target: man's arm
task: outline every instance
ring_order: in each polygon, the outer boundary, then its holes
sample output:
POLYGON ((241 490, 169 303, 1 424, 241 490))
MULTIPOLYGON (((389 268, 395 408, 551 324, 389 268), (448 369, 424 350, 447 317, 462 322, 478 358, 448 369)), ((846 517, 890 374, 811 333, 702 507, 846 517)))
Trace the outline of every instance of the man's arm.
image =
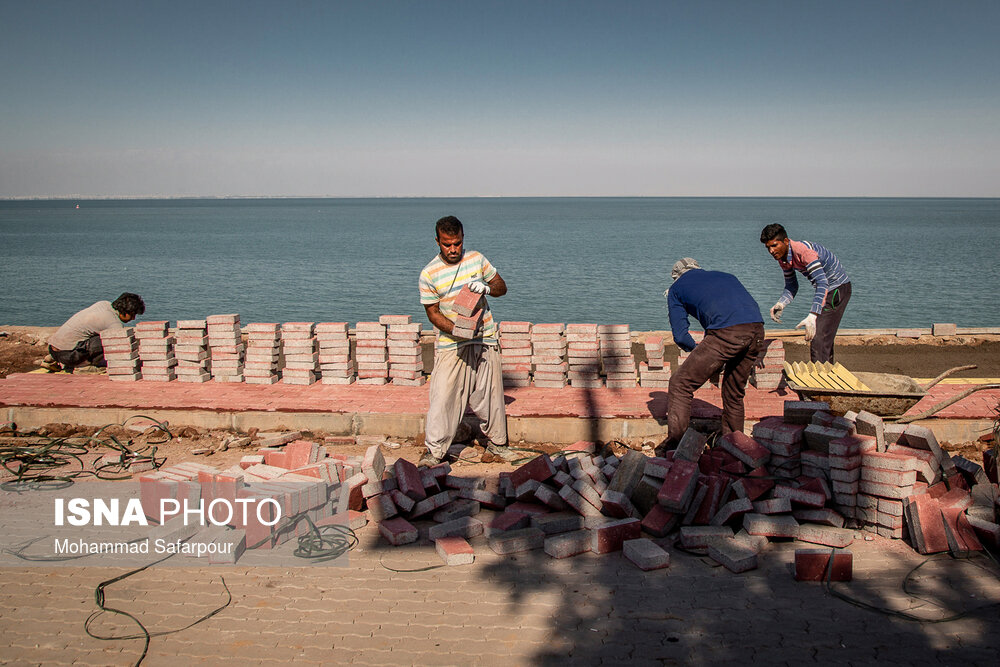
POLYGON ((671 289, 668 294, 668 310, 672 333, 675 344, 685 352, 689 352, 694 349, 697 344, 689 332, 689 324, 688 313, 679 299, 676 294, 676 290, 671 289))
POLYGON ((498 272, 487 283, 490 289, 490 296, 497 297, 504 296, 507 292, 507 287, 505 282, 498 272))
POLYGON ((435 302, 424 306, 428 318, 432 325, 441 331, 447 334, 452 333, 455 324, 446 317, 440 312, 439 303, 435 302))

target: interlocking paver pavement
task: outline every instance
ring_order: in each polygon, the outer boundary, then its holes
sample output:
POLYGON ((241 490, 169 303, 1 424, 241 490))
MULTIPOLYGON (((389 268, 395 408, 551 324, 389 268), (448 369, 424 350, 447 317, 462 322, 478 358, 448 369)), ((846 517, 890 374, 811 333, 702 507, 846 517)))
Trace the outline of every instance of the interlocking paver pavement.
MULTIPOLYGON (((335 385, 296 386, 280 384, 269 386, 211 382, 201 384, 144 382, 113 383, 105 376, 28 373, 11 375, 0 381, 0 405, 56 407, 108 407, 166 409, 199 409, 225 411, 269 411, 402 414, 422 414, 426 413, 428 387, 335 385)), ((664 418, 667 410, 667 390, 640 387, 624 389, 583 389, 568 387, 558 389, 526 388, 505 388, 507 416, 512 417, 541 416, 664 418)), ((939 412, 936 418, 993 419, 1000 396, 1000 390, 982 390, 939 412)), ((769 415, 782 415, 784 401, 797 399, 788 389, 760 390, 750 386, 746 395, 746 418, 753 420, 769 415)), ((693 416, 710 417, 721 415, 721 394, 717 387, 709 386, 696 391, 693 416)), ((966 389, 968 385, 938 384, 909 412, 914 415, 966 389)))
MULTIPOLYGON (((947 623, 920 624, 861 609, 826 594, 821 585, 795 582, 792 576, 793 543, 773 543, 761 554, 759 570, 739 575, 671 547, 670 568, 641 572, 619 553, 602 556, 587 554, 558 561, 538 550, 504 558, 491 553, 482 537, 474 538, 475 564, 417 572, 392 572, 441 564, 429 541, 397 548, 388 546, 369 523, 345 567, 257 568, 152 568, 107 588, 107 603, 139 616, 152 633, 183 626, 224 602, 223 576, 233 596, 232 604, 216 616, 183 632, 152 638, 146 664, 429 664, 466 665, 633 664, 818 664, 995 665, 1000 625, 998 607, 947 623)), ((98 641, 84 635, 83 622, 95 608, 93 588, 123 569, 58 567, 0 569, 0 661, 12 664, 128 664, 140 654, 141 640, 98 641)), ((854 542, 855 581, 837 587, 863 602, 933 617, 1000 602, 999 571, 984 558, 963 561, 937 557, 914 574, 909 593, 900 588, 906 573, 925 559, 902 542, 876 538, 854 542)), ((133 624, 106 615, 93 627, 98 632, 133 634, 133 624)))

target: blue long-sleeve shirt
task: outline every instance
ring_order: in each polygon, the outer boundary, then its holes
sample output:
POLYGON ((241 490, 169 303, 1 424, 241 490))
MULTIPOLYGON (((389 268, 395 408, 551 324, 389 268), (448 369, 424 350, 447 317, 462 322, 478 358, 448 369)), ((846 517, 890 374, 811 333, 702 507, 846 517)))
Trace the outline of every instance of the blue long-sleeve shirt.
POLYGON ((675 343, 686 352, 693 350, 696 344, 689 332, 689 316, 694 316, 706 331, 720 329, 741 324, 763 322, 758 304, 735 276, 723 272, 691 269, 679 277, 670 288, 667 296, 669 318, 675 343))

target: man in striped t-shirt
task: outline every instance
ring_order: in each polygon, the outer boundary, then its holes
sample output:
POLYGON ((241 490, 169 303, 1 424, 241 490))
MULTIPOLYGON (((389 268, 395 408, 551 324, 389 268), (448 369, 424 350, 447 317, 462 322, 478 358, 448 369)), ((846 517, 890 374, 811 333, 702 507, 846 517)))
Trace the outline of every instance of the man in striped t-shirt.
POLYGON ((795 328, 806 328, 805 340, 810 343, 810 359, 814 362, 834 362, 834 348, 835 336, 851 294, 850 279, 835 255, 820 244, 806 241, 797 242, 789 239, 783 226, 775 223, 767 226, 762 230, 760 239, 772 256, 779 262, 784 274, 785 286, 780 298, 770 310, 771 320, 781 322, 781 312, 795 297, 799 286, 794 271, 799 271, 808 278, 815 288, 814 298, 808 315, 795 328))
POLYGON ((468 405, 482 421, 481 428, 490 441, 486 449, 507 461, 517 457, 508 449, 501 366, 496 325, 485 297, 481 301, 484 311, 480 326, 471 339, 452 336, 456 315, 452 305, 464 285, 485 296, 500 297, 507 293, 506 284, 492 264, 480 252, 464 249, 464 230, 461 222, 452 215, 436 221, 436 239, 440 252, 421 272, 419 280, 420 299, 430 321, 438 331, 435 359, 429 386, 429 404, 425 427, 425 441, 428 451, 420 460, 420 465, 433 466, 443 459, 456 433, 468 405))

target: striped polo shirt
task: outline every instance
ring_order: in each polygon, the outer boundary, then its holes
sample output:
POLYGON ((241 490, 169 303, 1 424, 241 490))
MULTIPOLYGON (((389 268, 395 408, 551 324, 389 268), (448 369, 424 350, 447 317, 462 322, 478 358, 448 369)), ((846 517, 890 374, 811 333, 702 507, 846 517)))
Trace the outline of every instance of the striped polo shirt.
POLYGON ((849 277, 835 255, 820 244, 806 241, 797 242, 789 239, 789 250, 785 260, 778 260, 785 278, 785 287, 779 301, 786 305, 792 301, 798 290, 798 284, 795 274, 796 270, 804 274, 815 288, 815 292, 810 312, 819 315, 830 291, 849 282, 849 277))
MULTIPOLYGON (((446 318, 454 322, 456 318, 452 304, 463 286, 471 282, 479 280, 487 282, 497 275, 497 270, 482 254, 473 250, 465 250, 459 263, 452 265, 445 263, 439 254, 422 269, 419 279, 420 303, 425 306, 437 303, 440 311, 446 318)), ((437 349, 456 349, 474 342, 494 346, 498 345, 497 330, 487 299, 482 327, 482 336, 470 340, 453 338, 444 332, 438 331, 437 349)))

